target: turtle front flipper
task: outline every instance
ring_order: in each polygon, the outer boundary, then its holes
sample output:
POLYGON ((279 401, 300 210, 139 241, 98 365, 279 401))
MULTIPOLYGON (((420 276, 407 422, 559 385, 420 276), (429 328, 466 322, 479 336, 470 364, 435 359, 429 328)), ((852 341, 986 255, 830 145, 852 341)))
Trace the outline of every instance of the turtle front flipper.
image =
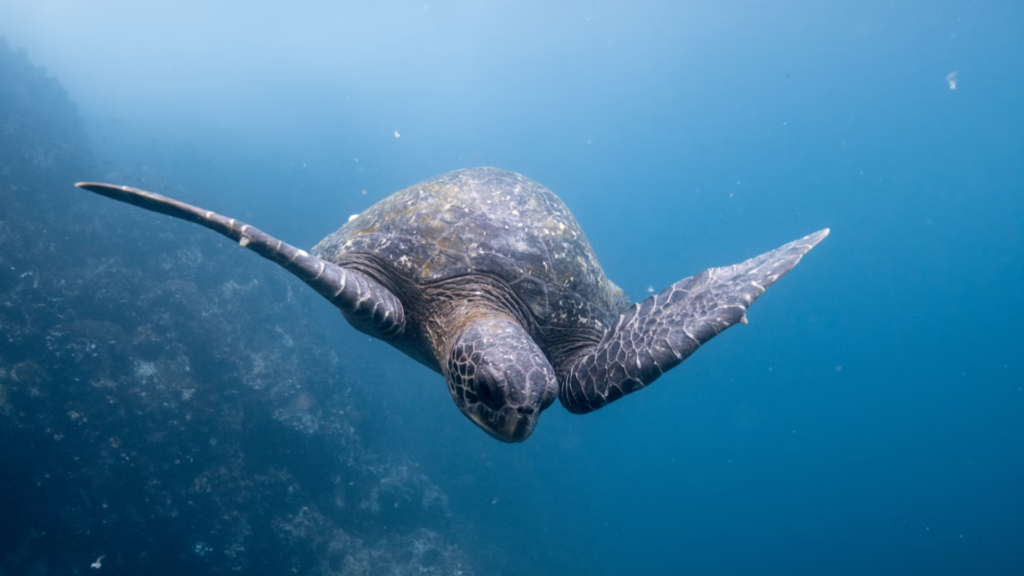
POLYGON ((616 327, 608 332, 593 350, 576 361, 560 381, 559 399, 568 410, 575 413, 587 413, 645 387, 687 358, 703 344, 737 322, 746 323, 746 312, 750 305, 783 275, 793 268, 806 253, 828 235, 829 229, 824 229, 737 265, 710 269, 674 284, 631 308, 621 315, 616 327))
POLYGON ((76 183, 77 187, 123 202, 202 225, 234 240, 243 246, 278 264, 295 275, 339 308, 350 323, 360 331, 385 340, 394 339, 403 332, 405 324, 404 310, 400 301, 386 288, 363 273, 338 266, 281 241, 245 223, 154 193, 128 187, 97 183, 76 183))

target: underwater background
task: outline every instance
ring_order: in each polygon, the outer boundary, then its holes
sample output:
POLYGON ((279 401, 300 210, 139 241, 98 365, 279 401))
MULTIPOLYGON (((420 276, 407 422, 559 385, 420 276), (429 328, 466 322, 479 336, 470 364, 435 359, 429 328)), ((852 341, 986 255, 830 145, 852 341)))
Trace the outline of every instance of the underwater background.
POLYGON ((0 3, 0 300, 0 574, 702 574, 1024 574, 1024 316, 1019 303, 1024 275, 1024 4, 1006 1, 436 2, 172 2, 5 0, 0 3), (589 415, 574 416, 555 404, 523 445, 504 445, 485 435, 455 409, 441 376, 349 327, 333 307, 284 271, 209 231, 74 189, 75 181, 96 180, 147 188, 246 221, 296 246, 308 247, 393 191, 450 170, 482 164, 512 170, 545 184, 564 200, 584 228, 606 272, 634 301, 705 268, 736 263, 826 226, 833 233, 750 309, 750 324, 727 331, 649 388, 589 415))

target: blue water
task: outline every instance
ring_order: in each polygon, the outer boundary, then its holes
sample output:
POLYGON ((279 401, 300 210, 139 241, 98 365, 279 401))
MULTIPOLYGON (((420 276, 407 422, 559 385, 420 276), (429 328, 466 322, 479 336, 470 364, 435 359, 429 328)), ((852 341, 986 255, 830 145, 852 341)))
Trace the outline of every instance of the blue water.
POLYGON ((1024 7, 1015 2, 560 2, 292 2, 171 2, 7 0, 0 7, 0 33, 61 82, 79 109, 104 172, 82 178, 115 179, 123 166, 146 166, 191 191, 190 202, 245 220, 296 245, 309 247, 372 203, 405 186, 459 167, 489 165, 519 172, 550 187, 574 211, 607 272, 634 300, 705 268, 738 262, 823 227, 833 233, 750 309, 750 324, 727 331, 649 388, 588 416, 572 416, 556 404, 544 414, 533 436, 523 445, 501 445, 454 410, 442 377, 348 327, 329 304, 316 302, 333 349, 359 367, 356 380, 376 402, 362 437, 376 448, 408 456, 445 492, 451 508, 482 540, 551 574, 1024 574, 1024 315, 1018 303, 1024 271, 1024 7))

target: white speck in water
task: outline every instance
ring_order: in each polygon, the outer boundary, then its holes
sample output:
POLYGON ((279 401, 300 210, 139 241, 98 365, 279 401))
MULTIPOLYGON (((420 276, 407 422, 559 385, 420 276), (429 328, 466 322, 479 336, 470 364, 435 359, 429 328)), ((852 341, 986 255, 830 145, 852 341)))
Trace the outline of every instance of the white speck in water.
POLYGON ((397 139, 401 138, 401 135, 397 129, 395 129, 394 132, 394 137, 397 139))
POLYGON ((135 376, 141 380, 145 380, 151 377, 157 373, 157 369, 154 363, 150 362, 146 362, 135 360, 135 376))
POLYGON ((655 291, 654 287, 652 286, 648 286, 647 291, 649 293, 654 293, 655 291))
POLYGON ((957 71, 953 71, 946 75, 946 81, 948 86, 950 90, 957 90, 957 71))
POLYGON ((360 215, 356 214, 353 214, 348 218, 348 222, 350 222, 356 219, 360 215))
POLYGON ((100 569, 102 566, 102 561, 105 557, 105 555, 100 555, 90 566, 91 568, 96 569, 100 569))

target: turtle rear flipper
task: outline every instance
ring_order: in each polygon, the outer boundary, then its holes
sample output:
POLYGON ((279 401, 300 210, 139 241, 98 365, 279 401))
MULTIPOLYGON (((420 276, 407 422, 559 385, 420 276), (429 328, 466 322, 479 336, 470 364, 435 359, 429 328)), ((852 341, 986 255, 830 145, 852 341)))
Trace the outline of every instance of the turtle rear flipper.
POLYGON ((77 187, 126 203, 205 226, 233 240, 288 270, 338 307, 353 326, 363 332, 388 341, 403 333, 405 323, 404 309, 400 301, 386 288, 363 273, 335 265, 275 238, 250 225, 158 194, 134 188, 98 183, 76 183, 77 187))
POLYGON ((746 323, 746 311, 771 285, 798 263, 802 256, 828 235, 829 229, 824 229, 737 265, 711 269, 678 282, 632 307, 621 316, 616 327, 608 332, 594 350, 576 361, 560 383, 559 399, 570 412, 586 413, 600 408, 625 395, 645 387, 687 358, 703 344, 737 322, 746 323))

